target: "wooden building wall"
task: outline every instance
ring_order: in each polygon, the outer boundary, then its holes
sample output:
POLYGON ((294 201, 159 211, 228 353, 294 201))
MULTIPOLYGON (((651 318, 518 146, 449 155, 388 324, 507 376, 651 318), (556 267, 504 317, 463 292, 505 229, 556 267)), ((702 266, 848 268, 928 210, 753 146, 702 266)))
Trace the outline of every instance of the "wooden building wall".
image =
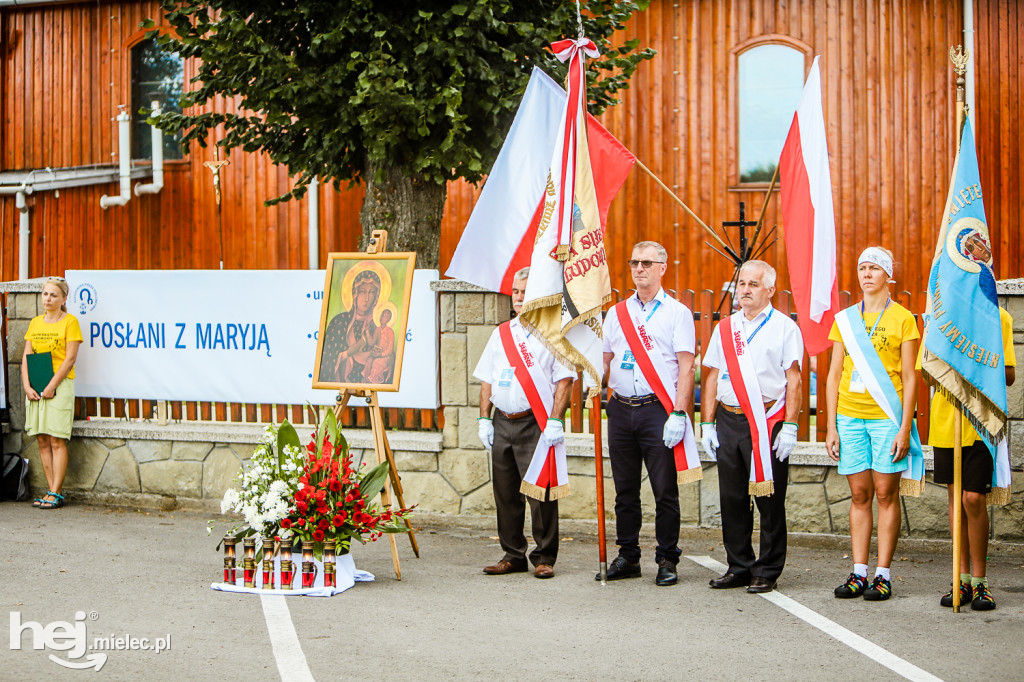
MULTIPOLYGON (((738 201, 746 201, 747 216, 756 216, 765 190, 736 187, 735 49, 764 35, 796 39, 820 55, 838 234, 841 289, 855 288, 855 258, 863 246, 878 242, 896 251, 898 287, 912 291, 922 289, 949 178, 953 149, 952 79, 947 47, 961 41, 961 2, 934 0, 656 0, 632 21, 628 33, 659 52, 653 61, 642 63, 622 104, 603 115, 605 125, 710 224, 736 219, 738 201)), ((31 196, 31 276, 79 268, 217 268, 223 247, 225 268, 305 268, 307 263, 305 200, 265 208, 262 201, 288 190, 288 176, 259 155, 233 152, 222 176, 223 203, 218 218, 209 169, 212 151, 195 148, 181 162, 168 162, 165 189, 157 196, 134 197, 125 208, 99 209, 99 195, 117 192, 115 183, 31 196)), ((0 170, 104 164, 115 162, 117 105, 129 101, 128 47, 141 36, 139 21, 160 15, 156 1, 97 2, 6 8, 0 12, 0 170)), ((1000 277, 1020 276, 1021 144, 1018 133, 1022 84, 1020 15, 1015 0, 976 0, 978 136, 984 187, 1000 277)), ((607 241, 614 287, 628 287, 628 246, 643 237, 661 240, 673 254, 667 284, 674 289, 718 288, 731 272, 726 261, 706 247, 699 229, 651 179, 635 169, 612 207, 607 241)), ((336 192, 324 187, 320 204, 320 252, 357 248, 362 190, 336 192)), ((455 182, 451 187, 442 230, 442 271, 447 265, 479 189, 455 182)), ((0 197, 0 277, 17 278, 17 217, 13 196, 0 197)), ((786 286, 785 258, 781 240, 768 252, 786 286)), ((777 200, 766 217, 769 226, 778 221, 777 200)))

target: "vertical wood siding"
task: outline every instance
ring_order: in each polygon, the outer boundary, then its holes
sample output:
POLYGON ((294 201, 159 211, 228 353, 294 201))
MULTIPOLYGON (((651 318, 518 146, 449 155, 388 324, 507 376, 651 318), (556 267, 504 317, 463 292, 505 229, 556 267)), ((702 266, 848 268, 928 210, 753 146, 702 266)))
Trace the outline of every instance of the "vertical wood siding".
MULTIPOLYGON (((865 245, 880 243, 896 251, 899 289, 922 290, 949 179, 953 148, 952 79, 947 47, 961 41, 961 3, 938 0, 656 0, 632 21, 627 34, 659 51, 654 60, 641 64, 621 105, 605 113, 603 123, 709 224, 736 219, 739 200, 756 219, 765 190, 735 187, 735 46, 760 36, 780 35, 801 41, 822 57, 822 79, 838 233, 840 288, 855 289, 855 257, 865 245)), ((266 208, 262 203, 291 187, 286 172, 260 155, 233 151, 222 175, 223 205, 218 213, 208 168, 213 151, 196 147, 180 162, 168 162, 164 190, 158 195, 134 197, 125 208, 99 209, 99 196, 118 191, 115 183, 31 195, 31 276, 58 273, 74 268, 217 268, 222 257, 226 268, 305 268, 308 207, 304 200, 266 208)), ((114 163, 117 105, 129 101, 128 50, 142 19, 160 16, 155 1, 102 2, 4 9, 0 15, 0 170, 114 163)), ((999 277, 1020 276, 1021 139, 1018 133, 1022 87, 1020 11, 1013 0, 977 0, 977 132, 984 188, 999 277)), ((732 272, 727 262, 704 245, 702 232, 651 179, 635 169, 611 209, 606 240, 614 288, 630 287, 626 262, 632 242, 657 239, 671 251, 666 285, 676 291, 718 289, 732 272)), ((320 192, 320 252, 358 247, 361 189, 336 191, 326 185, 320 192)), ((452 183, 442 228, 441 265, 446 268, 480 188, 452 183)), ((0 277, 17 277, 18 219, 13 196, 0 197, 0 277)), ((780 271, 779 289, 789 286, 781 238, 765 255, 780 271)), ((769 227, 779 221, 777 196, 765 219, 769 227)), ((221 100, 214 107, 223 110, 235 104, 221 100)))

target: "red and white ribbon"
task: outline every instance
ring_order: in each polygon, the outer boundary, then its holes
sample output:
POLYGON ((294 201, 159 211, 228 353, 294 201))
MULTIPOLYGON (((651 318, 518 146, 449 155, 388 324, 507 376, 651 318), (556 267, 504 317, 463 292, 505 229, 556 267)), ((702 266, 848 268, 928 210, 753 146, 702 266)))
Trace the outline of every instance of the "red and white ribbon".
POLYGON ((756 496, 772 495, 774 491, 772 464, 771 434, 774 427, 784 416, 785 396, 777 400, 767 413, 756 373, 742 330, 741 317, 742 311, 724 319, 720 324, 719 334, 731 384, 748 423, 753 444, 749 483, 749 493, 756 496))

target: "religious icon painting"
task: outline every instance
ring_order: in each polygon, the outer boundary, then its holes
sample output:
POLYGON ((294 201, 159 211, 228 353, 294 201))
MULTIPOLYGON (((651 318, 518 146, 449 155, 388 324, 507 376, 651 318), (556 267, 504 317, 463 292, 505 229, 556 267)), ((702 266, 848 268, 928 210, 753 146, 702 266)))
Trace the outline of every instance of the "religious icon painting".
POLYGON ((327 264, 321 315, 318 334, 312 387, 320 389, 368 389, 378 391, 398 391, 409 310, 415 259, 415 253, 329 253, 327 264))

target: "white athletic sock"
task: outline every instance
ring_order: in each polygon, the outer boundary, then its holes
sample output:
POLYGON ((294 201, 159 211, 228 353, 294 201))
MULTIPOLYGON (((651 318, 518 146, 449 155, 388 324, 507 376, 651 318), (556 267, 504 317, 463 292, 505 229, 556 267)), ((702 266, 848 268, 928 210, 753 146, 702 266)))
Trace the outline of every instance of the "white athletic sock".
POLYGON ((867 577, 868 568, 867 564, 861 564, 855 563, 853 571, 855 575, 865 578, 867 577))
POLYGON ((886 580, 886 581, 890 581, 890 568, 876 567, 875 578, 880 576, 886 580))

